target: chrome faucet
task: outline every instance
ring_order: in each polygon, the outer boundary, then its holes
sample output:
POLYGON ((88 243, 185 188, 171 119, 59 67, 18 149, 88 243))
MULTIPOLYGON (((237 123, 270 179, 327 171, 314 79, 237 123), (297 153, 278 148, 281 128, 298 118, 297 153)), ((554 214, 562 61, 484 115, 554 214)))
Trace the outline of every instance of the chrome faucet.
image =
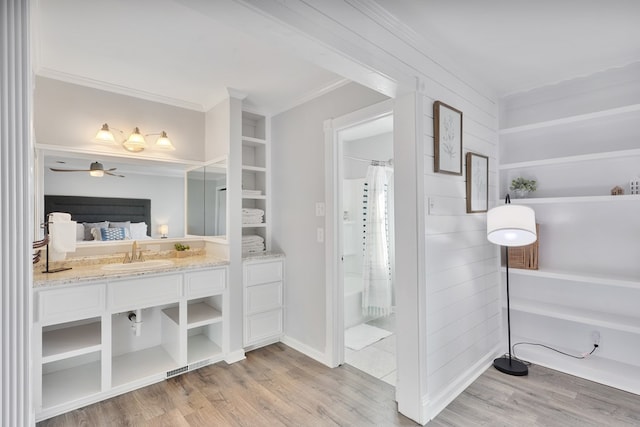
POLYGON ((125 256, 123 263, 141 262, 145 261, 145 260, 142 254, 142 250, 138 250, 138 246, 137 241, 133 241, 131 253, 132 254, 126 253, 125 256))

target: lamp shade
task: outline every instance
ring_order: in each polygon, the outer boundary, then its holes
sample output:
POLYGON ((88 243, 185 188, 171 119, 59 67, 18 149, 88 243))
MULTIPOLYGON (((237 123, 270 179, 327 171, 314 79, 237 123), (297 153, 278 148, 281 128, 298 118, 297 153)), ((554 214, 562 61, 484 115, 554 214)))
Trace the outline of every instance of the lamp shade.
POLYGON ((172 143, 170 139, 168 137, 166 132, 162 131, 159 138, 157 140, 154 147, 165 150, 171 150, 169 151, 175 150, 175 148, 172 143))
POLYGON ((107 123, 104 123, 101 128, 97 133, 94 139, 99 142, 112 144, 115 145, 116 143, 113 133, 111 132, 107 123))
POLYGON ((124 148, 132 152, 139 152, 144 150, 146 146, 146 142, 144 137, 136 126, 134 130, 129 137, 123 144, 124 148))
POLYGON ((535 211, 526 206, 507 204, 491 209, 487 214, 487 239, 492 243, 504 246, 524 246, 535 242, 537 238, 535 218, 535 211))

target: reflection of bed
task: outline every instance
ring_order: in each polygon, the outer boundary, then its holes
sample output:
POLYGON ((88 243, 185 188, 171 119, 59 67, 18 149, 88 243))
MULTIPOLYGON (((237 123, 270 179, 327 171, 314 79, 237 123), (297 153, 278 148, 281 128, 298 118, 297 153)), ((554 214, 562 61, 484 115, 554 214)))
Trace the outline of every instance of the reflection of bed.
POLYGON ((44 219, 50 212, 65 212, 71 214, 72 220, 81 223, 94 223, 102 221, 117 222, 122 222, 129 221, 132 223, 143 222, 147 224, 147 235, 151 236, 151 201, 146 199, 111 198, 95 197, 71 196, 45 195, 45 206, 44 219))

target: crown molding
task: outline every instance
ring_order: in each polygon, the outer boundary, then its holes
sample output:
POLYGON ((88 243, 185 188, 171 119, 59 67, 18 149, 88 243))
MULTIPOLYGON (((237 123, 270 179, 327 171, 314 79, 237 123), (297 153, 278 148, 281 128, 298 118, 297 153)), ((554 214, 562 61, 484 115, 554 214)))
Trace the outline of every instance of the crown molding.
POLYGON ((202 112, 206 111, 203 105, 170 97, 160 95, 124 86, 114 84, 52 69, 44 67, 40 67, 34 72, 38 76, 49 78, 96 89, 133 97, 159 103, 170 105, 181 108, 202 112))

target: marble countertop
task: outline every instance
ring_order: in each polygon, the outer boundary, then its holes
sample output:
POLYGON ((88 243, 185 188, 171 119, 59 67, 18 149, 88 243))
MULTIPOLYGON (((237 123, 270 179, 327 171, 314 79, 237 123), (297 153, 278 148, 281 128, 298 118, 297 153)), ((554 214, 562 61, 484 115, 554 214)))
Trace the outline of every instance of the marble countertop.
MULTIPOLYGON (((205 255, 199 255, 182 258, 165 258, 172 263, 168 265, 162 265, 147 269, 125 271, 119 270, 106 270, 102 268, 106 265, 112 265, 115 263, 69 263, 72 269, 54 273, 43 273, 44 265, 37 265, 34 270, 33 287, 38 288, 65 285, 70 285, 90 281, 109 280, 143 276, 153 274, 161 273, 182 272, 193 269, 207 268, 225 266, 229 264, 227 260, 205 255)), ((138 265, 143 266, 144 262, 138 265)))

